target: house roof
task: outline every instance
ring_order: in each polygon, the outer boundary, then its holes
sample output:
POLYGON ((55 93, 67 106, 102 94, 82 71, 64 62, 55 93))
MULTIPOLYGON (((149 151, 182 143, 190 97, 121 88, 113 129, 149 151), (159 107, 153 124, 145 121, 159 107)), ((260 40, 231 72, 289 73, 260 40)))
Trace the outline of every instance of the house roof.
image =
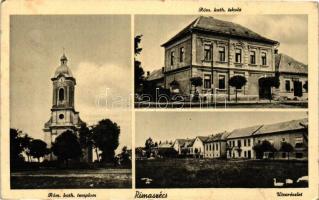
POLYGON ((208 136, 197 136, 197 138, 198 138, 203 142, 204 142, 210 137, 208 136))
POLYGON ((280 72, 295 73, 303 73, 308 74, 308 65, 302 63, 287 55, 282 53, 275 55, 275 65, 276 69, 280 72))
POLYGON ((210 16, 200 16, 192 22, 164 44, 161 45, 164 46, 164 47, 168 45, 172 42, 179 38, 184 36, 194 30, 203 31, 230 36, 232 36, 259 41, 272 44, 279 44, 279 42, 266 38, 251 30, 238 24, 231 22, 220 20, 210 16))
POLYGON ((186 143, 193 142, 194 139, 176 139, 175 142, 176 142, 181 146, 185 144, 186 143))
POLYGON ((191 147, 193 144, 195 140, 196 139, 185 139, 184 143, 180 146, 183 147, 191 147))
POLYGON ((236 129, 232 131, 228 137, 228 139, 244 137, 247 137, 252 135, 262 127, 262 125, 255 125, 257 126, 253 126, 245 128, 236 129))
POLYGON ((161 143, 160 145, 159 143, 157 147, 160 148, 171 148, 173 145, 169 143, 161 143))
POLYGON ((308 119, 306 118, 302 119, 294 120, 289 121, 272 124, 263 125, 259 130, 254 133, 254 135, 259 135, 271 133, 281 132, 295 130, 303 129, 306 127, 302 125, 309 123, 308 122, 308 119))
POLYGON ((215 141, 225 140, 230 134, 230 132, 225 131, 223 132, 222 132, 209 136, 205 142, 206 143, 212 142, 215 141))
POLYGON ((146 76, 146 80, 150 81, 159 79, 164 78, 164 73, 163 75, 162 69, 156 69, 158 70, 153 70, 147 78, 146 76))

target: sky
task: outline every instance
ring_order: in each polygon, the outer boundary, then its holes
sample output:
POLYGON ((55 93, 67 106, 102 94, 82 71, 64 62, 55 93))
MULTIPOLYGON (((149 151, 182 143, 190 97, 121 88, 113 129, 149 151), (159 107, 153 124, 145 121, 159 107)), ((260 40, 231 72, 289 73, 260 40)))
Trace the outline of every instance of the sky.
MULTIPOLYGON (((303 63, 308 64, 308 51, 307 47, 308 41, 308 20, 307 15, 213 15, 213 17, 221 20, 230 21, 242 25, 263 36, 280 42, 279 53, 284 53, 303 63)), ((188 25, 199 16, 193 15, 135 15, 135 35, 143 35, 141 45, 143 49, 138 58, 142 63, 143 71, 151 71, 155 69, 158 69, 164 66, 164 48, 160 46, 167 41, 188 25)))
POLYGON ((129 15, 83 15, 79 16, 73 15, 51 15, 43 16, 39 15, 27 16, 11 16, 10 25, 10 127, 22 130, 34 138, 44 139, 43 129, 44 123, 49 120, 52 103, 52 78, 56 69, 60 64, 60 58, 63 53, 63 47, 68 60, 68 65, 76 79, 75 98, 75 109, 80 112, 80 118, 89 125, 96 124, 100 119, 109 118, 121 127, 119 150, 124 145, 131 147, 131 111, 128 109, 132 84, 131 69, 131 21, 129 15))
POLYGON ((151 137, 155 143, 155 141, 174 141, 175 139, 194 138, 197 136, 206 136, 226 131, 231 131, 238 128, 243 128, 256 125, 269 124, 297 119, 307 118, 307 111, 237 111, 196 111, 194 112, 136 112, 135 116, 136 122, 135 121, 136 133, 135 131, 136 138, 135 142, 137 147, 143 147, 147 138, 151 137))

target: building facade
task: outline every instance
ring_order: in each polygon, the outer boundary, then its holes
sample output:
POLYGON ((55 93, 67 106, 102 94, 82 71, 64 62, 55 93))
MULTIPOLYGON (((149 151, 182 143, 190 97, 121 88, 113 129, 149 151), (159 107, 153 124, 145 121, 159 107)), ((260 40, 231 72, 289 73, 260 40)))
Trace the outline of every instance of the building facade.
POLYGON ((276 56, 275 62, 276 72, 278 73, 280 81, 280 85, 278 90, 277 91, 279 96, 288 99, 298 99, 307 100, 308 96, 308 66, 296 60, 289 56, 282 53, 274 55, 276 56))
POLYGON ((227 138, 227 144, 226 148, 227 154, 227 158, 245 158, 250 159, 255 157, 255 154, 253 149, 254 143, 254 141, 252 135, 262 127, 262 125, 258 125, 250 127, 237 129, 233 130, 227 138))
MULTIPOLYGON (((273 156, 278 159, 288 159, 288 152, 285 152, 282 148, 282 143, 287 143, 291 145, 293 151, 289 155, 290 158, 299 159, 308 159, 308 126, 307 128, 308 120, 306 119, 302 119, 300 120, 294 120, 286 122, 275 123, 275 124, 264 125, 256 132, 253 135, 254 144, 259 144, 265 140, 269 142, 276 150, 273 156)), ((272 152, 265 152, 263 156, 264 158, 268 158, 269 153, 274 153, 272 152)))
POLYGON ((205 136, 197 136, 194 141, 192 147, 193 151, 193 155, 196 157, 198 157, 203 158, 204 156, 204 145, 205 141, 209 138, 205 136))
POLYGON ((263 77, 275 76, 275 56, 274 51, 280 43, 266 38, 240 25, 233 23, 216 19, 212 17, 207 17, 201 16, 195 20, 189 25, 168 41, 162 45, 165 49, 165 69, 164 84, 165 88, 170 88, 173 81, 177 81, 180 93, 186 95, 193 94, 195 88, 191 85, 190 78, 195 77, 201 77, 203 81, 203 85, 198 90, 201 95, 211 94, 212 90, 221 95, 229 96, 234 94, 234 89, 228 84, 228 80, 233 76, 238 75, 246 77, 247 83, 239 92, 243 95, 252 98, 257 98, 264 97, 267 90, 259 83, 259 79, 263 77))
POLYGON ((226 144, 227 146, 226 139, 230 133, 226 132, 222 132, 208 137, 208 138, 204 143, 204 158, 226 158, 226 144))

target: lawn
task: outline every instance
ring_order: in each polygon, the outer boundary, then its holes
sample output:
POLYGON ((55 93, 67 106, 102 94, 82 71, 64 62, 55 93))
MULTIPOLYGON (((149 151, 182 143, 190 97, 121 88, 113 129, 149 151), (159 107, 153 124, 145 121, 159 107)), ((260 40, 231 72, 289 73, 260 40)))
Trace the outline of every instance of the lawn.
MULTIPOLYGON (((233 187, 238 188, 266 188, 273 187, 273 178, 277 178, 277 182, 282 182, 287 178, 291 179, 295 182, 299 177, 308 175, 308 166, 307 162, 293 161, 263 161, 251 160, 231 161, 211 159, 158 159, 154 160, 140 160, 136 161, 136 188, 209 188, 207 187, 221 188, 233 187), (152 179, 151 183, 145 184, 147 183, 141 179, 148 178, 152 179)), ((295 184, 288 187, 307 187, 307 184, 295 184)))
POLYGON ((55 189, 88 188, 132 188, 132 178, 130 169, 97 169, 95 170, 43 170, 33 171, 15 172, 11 174, 11 189, 55 189))

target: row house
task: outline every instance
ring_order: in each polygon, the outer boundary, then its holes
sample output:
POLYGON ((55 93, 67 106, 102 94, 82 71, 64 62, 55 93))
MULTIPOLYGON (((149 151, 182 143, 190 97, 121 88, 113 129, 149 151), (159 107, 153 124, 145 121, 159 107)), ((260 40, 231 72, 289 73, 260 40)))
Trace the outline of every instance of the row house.
POLYGON ((234 89, 229 86, 228 81, 232 76, 239 75, 246 77, 248 83, 240 90, 241 94, 253 97, 264 97, 269 90, 259 83, 260 78, 267 77, 275 75, 275 50, 278 46, 279 42, 264 37, 238 24, 206 16, 201 16, 196 19, 190 24, 161 46, 165 48, 164 87, 168 89, 177 89, 172 87, 172 81, 178 82, 173 86, 178 87, 179 93, 187 95, 193 94, 194 90, 189 79, 195 77, 202 77, 203 81, 203 85, 198 89, 201 94, 209 94, 214 90, 219 94, 234 93, 234 89))
POLYGON ((307 99, 308 97, 308 66, 296 60, 289 56, 282 53, 274 55, 276 56, 275 63, 276 71, 278 74, 280 80, 280 84, 279 88, 277 92, 280 97, 285 97, 290 99, 294 99, 296 97, 303 99, 307 99))
POLYGON ((179 155, 193 156, 200 158, 218 158, 239 159, 237 158, 246 159, 256 159, 258 156, 254 149, 254 147, 266 141, 273 146, 274 150, 273 152, 263 152, 262 158, 267 158, 286 159, 290 158, 299 159, 308 159, 308 118, 295 120, 270 124, 258 125, 236 129, 230 132, 224 132, 208 136, 198 136, 194 139, 179 139, 175 140, 173 147, 179 155), (288 143, 291 147, 291 152, 288 153, 287 151, 283 149, 283 143, 288 143))
POLYGON ((209 136, 207 140, 204 143, 204 158, 226 158, 226 140, 230 133, 229 133, 225 131, 226 132, 224 132, 209 136))

